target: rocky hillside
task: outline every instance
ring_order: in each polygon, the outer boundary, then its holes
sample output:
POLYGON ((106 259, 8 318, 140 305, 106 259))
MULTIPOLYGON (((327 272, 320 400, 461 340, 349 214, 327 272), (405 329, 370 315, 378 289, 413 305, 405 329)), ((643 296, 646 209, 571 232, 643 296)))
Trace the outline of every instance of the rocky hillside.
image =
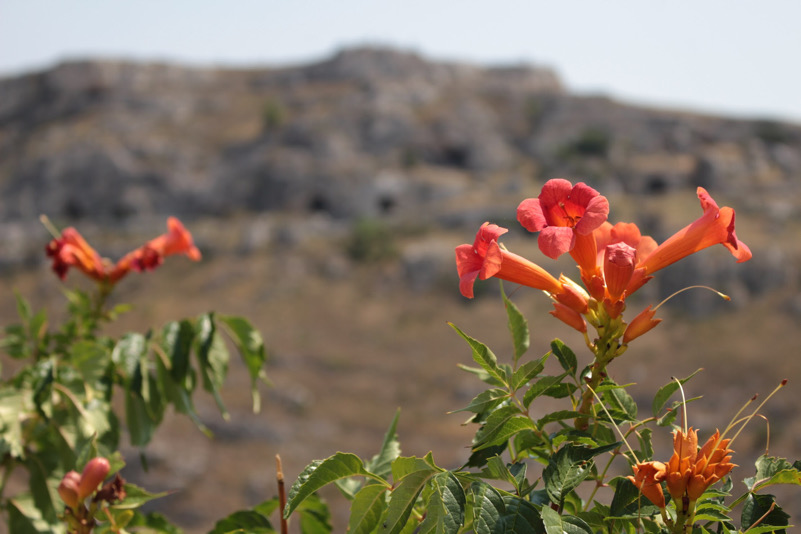
MULTIPOLYGON (((587 181, 608 196, 638 199, 612 215, 612 220, 636 220, 659 240, 695 215, 695 207, 692 192, 699 184, 738 209, 738 216, 759 221, 740 235, 770 253, 759 255, 741 283, 743 293, 761 292, 798 281, 787 260, 797 257, 799 245, 792 237, 801 222, 801 126, 786 123, 738 120, 629 106, 606 98, 571 95, 551 70, 526 65, 493 67, 433 62, 407 52, 369 48, 346 50, 323 62, 295 67, 240 70, 194 69, 174 65, 97 61, 66 63, 46 71, 0 81, 0 218, 5 251, 2 266, 38 261, 39 247, 29 248, 30 236, 41 232, 36 218, 43 212, 61 224, 80 222, 86 233, 94 226, 134 229, 173 214, 189 219, 279 214, 299 217, 295 233, 315 215, 316 226, 308 232, 325 232, 362 218, 431 229, 464 229, 464 240, 483 220, 509 221, 519 200, 534 193, 545 179, 561 176, 587 181), (679 194, 682 208, 671 202, 679 194)), ((690 261, 685 269, 703 269, 690 261)))

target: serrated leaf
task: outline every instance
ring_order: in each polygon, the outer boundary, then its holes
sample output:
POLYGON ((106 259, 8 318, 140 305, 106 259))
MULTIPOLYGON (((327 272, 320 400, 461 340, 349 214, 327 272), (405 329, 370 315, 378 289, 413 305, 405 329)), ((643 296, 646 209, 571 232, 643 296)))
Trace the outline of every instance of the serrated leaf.
POLYGON ((491 531, 494 533, 503 534, 542 534, 544 531, 544 526, 541 519, 539 510, 533 505, 525 500, 515 496, 503 496, 504 512, 499 518, 500 529, 491 531))
POLYGON ((476 534, 494 534, 501 531, 502 526, 501 519, 505 513, 505 506, 501 494, 493 487, 483 482, 476 482, 471 485, 470 490, 473 502, 473 526, 476 534))
POLYGON ((419 529, 419 534, 456 534, 464 523, 464 514, 466 503, 466 497, 463 489, 457 478, 450 472, 436 474, 430 481, 431 492, 426 505, 426 516, 419 529))
POLYGON ((577 360, 576 356, 570 348, 565 345, 560 339, 554 339, 551 343, 551 350, 558 360, 564 370, 574 376, 577 370, 577 360))
POLYGON ((567 373, 563 373, 562 375, 554 376, 544 376, 539 378, 536 382, 531 385, 524 395, 523 404, 528 408, 535 398, 545 394, 552 388, 557 387, 567 375, 567 373))
POLYGON ((677 382, 673 380, 658 390, 652 403, 652 412, 655 417, 657 417, 671 396, 679 389, 679 385, 682 385, 695 376, 695 375, 703 369, 698 369, 690 375, 683 379, 681 379, 677 382))
POLYGON ((615 449, 620 443, 616 443, 595 448, 589 448, 575 445, 568 443, 556 452, 549 460, 548 466, 543 470, 543 478, 548 496, 554 504, 561 505, 568 494, 578 486, 590 473, 592 465, 592 457, 615 449))
POLYGON ((431 478, 440 471, 429 468, 410 472, 396 482, 389 499, 386 516, 381 531, 390 534, 397 534, 403 530, 406 525, 416 500, 420 493, 431 478))
POLYGON ((357 492, 350 506, 350 516, 348 524, 348 532, 354 534, 369 534, 375 531, 375 527, 379 524, 382 515, 386 507, 386 493, 389 489, 383 485, 375 484, 371 484, 363 487, 357 492))
POLYGON ((561 410, 550 413, 537 421, 537 426, 540 428, 549 423, 557 421, 561 421, 567 419, 572 419, 583 416, 583 414, 579 412, 570 410, 561 410))
POLYGON ((338 453, 324 460, 313 462, 306 467, 295 482, 289 492, 287 505, 283 517, 288 518, 295 509, 308 497, 322 487, 339 479, 357 476, 367 476, 379 481, 383 484, 388 485, 383 479, 366 470, 361 459, 351 453, 338 453))
POLYGON ((742 510, 741 519, 742 527, 746 530, 746 534, 754 534, 760 528, 771 526, 778 532, 784 532, 784 529, 776 529, 775 527, 788 527, 790 517, 780 506, 776 505, 775 498, 773 495, 749 493, 745 500, 742 510), (748 528, 759 521, 758 526, 754 529, 750 529, 748 528))
POLYGON ((514 303, 508 299, 501 282, 501 292, 508 319, 508 325, 512 338, 514 350, 514 366, 516 367, 518 361, 525 353, 528 349, 530 344, 530 336, 527 322, 524 317, 514 303))
POLYGON ((638 408, 636 403, 630 395, 621 387, 616 387, 604 393, 604 399, 615 409, 625 415, 625 421, 636 421, 637 411, 638 408))
POLYGON ((769 486, 776 484, 782 484, 801 485, 801 472, 791 464, 784 458, 771 457, 763 455, 759 457, 755 463, 756 469, 756 473, 754 477, 745 478, 743 482, 749 487, 751 492, 756 492, 769 486))
POLYGON ((380 451, 367 463, 367 470, 383 478, 387 478, 391 473, 391 465, 399 456, 401 451, 397 433, 397 426, 401 410, 397 410, 389 427, 385 434, 380 451))
POLYGON ((505 374, 498 366, 497 358, 487 346, 471 337, 466 334, 453 324, 449 324, 470 346, 472 350, 474 360, 493 378, 502 384, 506 384, 506 378, 505 374))
POLYGON ((542 371, 549 356, 547 353, 546 355, 539 359, 528 362, 523 365, 514 372, 510 381, 510 388, 514 391, 516 391, 538 376, 542 371))
POLYGON ((479 450, 505 442, 516 434, 526 430, 538 430, 538 427, 526 416, 520 414, 519 410, 510 405, 511 410, 506 410, 502 408, 492 413, 488 419, 486 424, 476 435, 476 442, 473 447, 473 450, 479 450))
POLYGON ((557 512, 548 506, 543 506, 541 512, 541 517, 547 534, 593 534, 593 530, 581 519, 577 517, 568 515, 562 516, 557 512))

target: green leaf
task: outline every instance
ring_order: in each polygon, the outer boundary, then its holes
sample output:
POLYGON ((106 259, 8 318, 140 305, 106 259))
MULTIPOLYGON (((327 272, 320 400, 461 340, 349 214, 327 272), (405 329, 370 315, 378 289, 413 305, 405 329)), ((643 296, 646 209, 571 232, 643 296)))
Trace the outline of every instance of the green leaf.
POLYGON ((621 387, 616 387, 605 392, 604 393, 604 398, 612 408, 625 415, 625 421, 636 421, 637 410, 638 408, 636 403, 630 395, 621 387))
POLYGON ((784 458, 771 457, 763 455, 758 458, 755 464, 757 469, 754 477, 745 478, 743 482, 749 487, 751 492, 756 492, 769 486, 776 484, 782 484, 801 485, 801 472, 784 458))
POLYGON ((300 517, 300 529, 303 534, 329 534, 332 530, 330 523, 331 516, 327 505, 315 494, 308 498, 296 509, 300 517))
POLYGON ((157 425, 151 418, 146 403, 138 391, 128 389, 125 395, 125 404, 126 422, 129 433, 131 445, 141 447, 146 445, 151 439, 157 425))
POLYGON ((502 384, 507 384, 505 373, 499 368, 496 356, 492 352, 487 346, 464 333, 452 323, 448 323, 471 347, 473 354, 473 359, 493 378, 502 384))
MULTIPOLYGON (((746 529, 746 534, 754 534, 757 530, 748 528, 759 521, 757 528, 769 526, 778 527, 788 527, 790 516, 780 507, 775 503, 775 498, 773 495, 749 493, 743 505, 741 519, 742 527, 746 529), (774 506, 772 510, 770 506, 774 506)), ((776 532, 785 532, 785 529, 775 529, 776 532)))
POLYGON ((382 478, 387 478, 391 475, 392 463, 400 456, 400 444, 397 434, 397 426, 401 410, 397 410, 393 419, 386 433, 380 450, 367 464, 367 470, 382 478))
POLYGON ((287 505, 283 517, 288 518, 295 509, 307 498, 322 487, 339 479, 357 476, 365 476, 370 477, 388 486, 387 482, 376 475, 366 470, 361 459, 351 453, 338 453, 322 461, 318 460, 308 465, 298 477, 289 492, 287 505))
POLYGON ((39 511, 43 519, 49 523, 53 524, 57 522, 57 506, 60 510, 62 502, 55 494, 49 486, 47 478, 47 468, 38 456, 29 456, 25 464, 29 475, 29 486, 34 504, 39 511))
POLYGON ((426 516, 419 529, 419 534, 456 534, 464 523, 464 514, 466 503, 466 497, 463 489, 457 478, 451 472, 446 472, 435 475, 429 483, 432 490, 426 506, 426 516))
POLYGON ((557 512, 548 506, 543 506, 541 512, 541 517, 547 534, 593 534, 593 530, 581 519, 577 517, 568 515, 562 516, 557 512))
POLYGON ((517 367, 517 362, 528 350, 530 343, 530 336, 527 322, 524 317, 514 303, 508 299, 501 282, 501 292, 508 318, 508 325, 512 338, 514 349, 514 366, 517 367))
POLYGON ((516 391, 536 377, 541 373, 548 358, 549 354, 544 355, 541 359, 528 362, 515 371, 510 381, 510 388, 514 391, 516 391))
POLYGON ((168 355, 171 367, 170 370, 173 380, 178 384, 183 385, 190 367, 190 355, 195 332, 191 323, 185 319, 179 322, 171 322, 164 326, 162 334, 163 346, 164 352, 168 355))
POLYGON ((537 421, 537 425, 540 429, 545 425, 552 422, 565 420, 568 419, 574 419, 583 416, 583 414, 579 412, 570 410, 557 410, 559 411, 552 412, 537 421))
MULTIPOLYGON (((422 468, 407 473, 400 478, 395 478, 395 485, 390 495, 386 516, 382 532, 389 534, 397 534, 403 530, 406 525, 415 502, 423 489, 430 479, 441 471, 428 465, 427 461, 421 464, 417 463, 422 468)), ((396 472, 403 472, 408 470, 408 466, 404 466, 399 469, 393 464, 393 477, 396 472)), ((399 458, 394 464, 407 459, 399 458)))
POLYGON ((132 519, 127 527, 137 527, 130 530, 140 534, 182 534, 182 531, 177 527, 173 525, 162 515, 156 512, 144 514, 136 510, 132 519))
POLYGON ((490 532, 502 534, 542 534, 545 532, 543 523, 538 509, 532 504, 516 496, 503 496, 504 512, 499 518, 500 529, 496 528, 490 532))
POLYGON ((574 376, 577 370, 577 360, 576 356, 570 348, 565 345, 560 339, 554 339, 551 343, 551 350, 558 360, 564 370, 574 376))
POLYGON ((375 527, 379 524, 382 514, 386 508, 386 497, 387 487, 379 484, 370 484, 361 488, 356 494, 350 506, 350 516, 348 526, 348 532, 354 534, 369 534, 375 531, 375 527))
POLYGON ((221 398, 220 391, 227 375, 229 358, 228 351, 223 341, 217 333, 211 314, 203 314, 197 321, 195 337, 197 341, 196 351, 204 389, 212 394, 224 419, 229 420, 230 416, 221 398))
POLYGON ((658 390, 652 403, 652 412, 655 417, 657 417, 671 396, 679 389, 679 385, 682 385, 695 376, 695 375, 703 369, 698 369, 687 377, 678 381, 673 380, 658 390))
POLYGON ((259 378, 265 379, 264 367, 267 357, 261 334, 255 329, 247 319, 241 317, 221 315, 217 317, 236 347, 249 372, 251 379, 251 391, 253 402, 253 413, 260 413, 260 397, 257 385, 259 378))
POLYGON ((645 497, 641 494, 639 489, 629 480, 623 477, 618 477, 609 482, 615 487, 615 493, 612 500, 608 516, 611 518, 628 518, 649 517, 659 513, 659 508, 654 505, 645 497))
POLYGON ((526 416, 520 414, 519 410, 513 406, 508 406, 497 410, 490 415, 485 424, 476 435, 473 450, 480 450, 495 445, 501 444, 520 432, 527 430, 538 430, 537 426, 526 416))
POLYGON ((136 509, 151 501, 165 496, 169 494, 169 492, 152 493, 140 487, 130 483, 125 483, 124 487, 126 494, 125 499, 120 502, 113 504, 112 507, 119 510, 136 509))
POLYGON ((255 511, 250 510, 242 511, 238 511, 218 521, 213 529, 208 534, 248 533, 260 534, 275 533, 268 518, 255 511))
POLYGON ((547 395, 549 391, 557 387, 567 375, 567 372, 561 375, 555 376, 544 376, 539 378, 536 382, 531 385, 524 395, 523 402, 527 409, 530 406, 534 399, 542 395, 547 395))
POLYGON ((42 518, 38 509, 34 506, 32 498, 28 495, 19 495, 7 501, 8 524, 8 532, 15 534, 60 534, 65 532, 63 525, 56 523, 52 524, 42 518))
POLYGON ((492 388, 479 394, 471 401, 469 405, 463 408, 449 413, 455 413, 467 411, 479 414, 484 413, 495 408, 505 400, 509 398, 509 393, 507 390, 498 388, 492 388))
POLYGON ((505 513, 505 507, 502 496, 495 488, 488 484, 483 482, 476 482, 470 485, 470 491, 472 495, 473 506, 472 510, 473 514, 473 526, 476 534, 494 534, 501 531, 501 518, 505 513))
POLYGON ((142 334, 136 333, 129 333, 124 335, 115 345, 111 354, 111 360, 117 369, 122 375, 126 382, 129 383, 140 364, 141 357, 145 354, 147 347, 147 340, 142 334))
POLYGON ((579 446, 568 443, 554 454, 549 460, 548 466, 543 470, 543 478, 548 496, 554 504, 561 505, 568 494, 578 486, 590 473, 592 465, 592 457, 615 449, 620 443, 611 444, 595 448, 579 446))

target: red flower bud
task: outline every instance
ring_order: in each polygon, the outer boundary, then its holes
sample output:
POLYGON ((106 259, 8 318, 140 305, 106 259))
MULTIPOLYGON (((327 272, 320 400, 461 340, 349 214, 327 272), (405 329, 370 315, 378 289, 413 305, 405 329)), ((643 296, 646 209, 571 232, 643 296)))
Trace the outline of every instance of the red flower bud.
POLYGON ((607 290, 612 301, 620 300, 623 293, 632 277, 636 263, 636 249, 623 242, 611 244, 607 246, 605 251, 604 268, 604 274, 607 290))
POLYGON ((79 497, 79 487, 81 476, 75 471, 70 471, 64 475, 57 489, 59 495, 66 505, 74 510, 78 506, 81 500, 79 497))
POLYGON ((89 461, 85 467, 80 477, 80 482, 78 490, 78 498, 82 500, 96 491, 98 487, 107 477, 110 470, 110 465, 108 460, 102 457, 96 457, 89 461))

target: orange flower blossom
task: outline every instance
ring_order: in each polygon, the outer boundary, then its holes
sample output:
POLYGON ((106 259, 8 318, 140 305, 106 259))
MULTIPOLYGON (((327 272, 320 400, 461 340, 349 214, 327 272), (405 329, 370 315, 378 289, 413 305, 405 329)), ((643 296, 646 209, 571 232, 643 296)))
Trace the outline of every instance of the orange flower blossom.
POLYGON ((113 266, 109 260, 102 258, 85 240, 75 228, 66 228, 61 232, 61 236, 50 241, 46 248, 47 255, 52 258, 52 269, 63 281, 70 267, 75 267, 91 278, 100 282, 116 283, 131 270, 139 272, 155 268, 163 262, 164 257, 176 254, 183 254, 195 261, 201 260, 201 254, 194 243, 191 235, 177 218, 171 217, 167 220, 168 232, 150 241, 141 247, 127 254, 113 266))
POLYGON ((493 277, 543 290, 553 294, 562 292, 562 287, 559 281, 542 268, 530 261, 500 247, 496 240, 508 230, 497 225, 485 222, 480 228, 472 245, 464 244, 455 248, 457 271, 460 278, 460 290, 462 295, 468 298, 474 298, 473 287, 476 279, 484 280, 493 277))
POLYGON ((523 227, 532 232, 539 232, 538 243, 540 250, 548 257, 555 259, 569 251, 584 273, 594 268, 596 247, 593 231, 606 221, 609 211, 608 199, 581 181, 574 186, 570 181, 563 179, 552 179, 545 183, 538 198, 525 199, 517 208, 517 218, 523 227))
POLYGON ((665 508, 665 499, 663 490, 660 482, 664 477, 666 465, 660 462, 652 461, 638 463, 632 467, 634 475, 626 477, 640 490, 640 492, 654 504, 660 508, 665 508))

